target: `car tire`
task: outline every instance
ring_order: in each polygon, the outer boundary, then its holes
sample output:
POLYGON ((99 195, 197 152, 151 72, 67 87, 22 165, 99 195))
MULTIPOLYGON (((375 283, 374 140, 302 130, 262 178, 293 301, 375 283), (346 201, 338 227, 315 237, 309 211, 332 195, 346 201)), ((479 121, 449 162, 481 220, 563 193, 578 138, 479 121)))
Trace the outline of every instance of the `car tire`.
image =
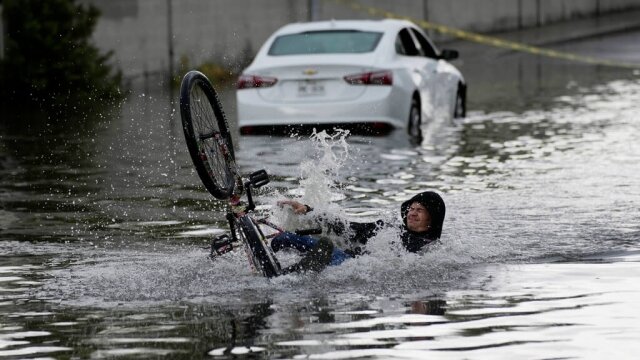
POLYGON ((412 98, 408 121, 408 134, 413 138, 418 138, 422 136, 421 127, 421 111, 419 102, 417 98, 412 98))
POLYGON ((463 84, 459 84, 458 89, 456 95, 456 99, 454 107, 453 118, 462 118, 466 117, 466 86, 463 84))

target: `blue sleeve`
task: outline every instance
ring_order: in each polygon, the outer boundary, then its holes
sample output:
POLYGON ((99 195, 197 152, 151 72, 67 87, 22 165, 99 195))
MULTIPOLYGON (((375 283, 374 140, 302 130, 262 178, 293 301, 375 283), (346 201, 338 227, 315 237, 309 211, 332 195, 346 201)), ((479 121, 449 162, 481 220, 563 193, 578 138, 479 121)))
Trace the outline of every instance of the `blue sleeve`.
MULTIPOLYGON (((289 232, 283 232, 271 240, 271 246, 275 253, 285 248, 291 248, 304 253, 316 248, 319 242, 318 240, 308 235, 304 236, 289 232)), ((329 265, 338 265, 342 263, 346 260, 353 257, 342 250, 332 246, 331 260, 330 260, 329 265)))

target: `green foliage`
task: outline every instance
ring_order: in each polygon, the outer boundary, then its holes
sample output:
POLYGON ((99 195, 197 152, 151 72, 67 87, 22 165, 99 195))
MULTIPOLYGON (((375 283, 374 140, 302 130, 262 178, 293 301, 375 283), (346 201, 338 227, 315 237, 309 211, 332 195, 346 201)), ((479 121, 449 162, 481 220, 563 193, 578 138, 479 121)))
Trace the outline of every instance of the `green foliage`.
MULTIPOLYGON (((219 84, 230 84, 237 78, 238 74, 232 70, 228 68, 213 62, 207 62, 194 67, 191 65, 189 60, 185 55, 180 58, 178 69, 178 74, 184 75, 191 70, 197 70, 203 73, 211 81, 216 85, 219 84)), ((180 75, 173 78, 173 86, 179 86, 182 79, 180 75)))
POLYGON ((0 80, 2 84, 1 90, 4 99, 19 100, 53 106, 88 105, 97 101, 111 102, 122 98, 121 84, 122 74, 106 64, 112 53, 102 54, 89 42, 99 16, 99 10, 93 6, 78 5, 76 0, 3 0, 3 19, 5 26, 5 57, 0 63, 0 80))

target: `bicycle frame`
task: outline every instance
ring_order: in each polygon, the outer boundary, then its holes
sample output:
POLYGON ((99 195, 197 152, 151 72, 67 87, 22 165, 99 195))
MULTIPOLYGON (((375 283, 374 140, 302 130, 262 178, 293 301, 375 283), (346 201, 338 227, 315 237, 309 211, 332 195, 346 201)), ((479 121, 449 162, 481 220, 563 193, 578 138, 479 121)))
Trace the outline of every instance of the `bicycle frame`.
MULTIPOLYGON (((248 202, 242 203, 240 194, 235 194, 228 200, 229 210, 226 216, 230 229, 232 243, 242 242, 253 270, 267 277, 272 277, 280 275, 282 270, 280 263, 266 240, 287 231, 264 218, 258 219, 252 218, 251 213, 256 208, 253 199, 252 190, 267 184, 269 180, 266 171, 261 170, 251 174, 248 181, 244 182, 242 187, 246 192, 248 202), (260 228, 261 223, 277 231, 267 237, 260 228)), ((216 239, 212 243, 210 257, 212 261, 217 256, 232 250, 233 246, 223 246, 224 251, 220 251, 214 247, 216 239)), ((320 234, 323 230, 318 228, 295 230, 298 235, 320 234)))
MULTIPOLYGON (((239 182, 243 185, 228 200, 229 210, 226 216, 231 231, 232 242, 242 242, 244 246, 253 270, 261 272, 264 276, 269 277, 279 276, 281 269, 280 265, 269 245, 265 242, 267 238, 259 227, 259 224, 264 224, 273 228, 279 232, 285 231, 264 219, 258 220, 254 219, 250 214, 255 208, 255 204, 253 200, 252 189, 266 185, 269 181, 266 171, 260 170, 249 175, 249 179, 245 183, 239 182), (241 190, 246 191, 247 202, 243 203, 241 200, 241 190)), ((213 242, 210 257, 215 258, 213 242)), ((222 253, 216 252, 220 255, 225 252, 232 250, 232 245, 222 253)))
POLYGON ((265 277, 279 276, 280 266, 257 222, 249 215, 255 208, 252 196, 252 189, 261 187, 269 182, 267 171, 261 170, 250 174, 247 181, 243 183, 243 179, 235 162, 233 144, 227 121, 217 94, 208 78, 198 71, 189 71, 182 80, 180 91, 180 111, 187 148, 198 175, 209 193, 218 200, 228 200, 229 206, 227 217, 231 231, 231 240, 227 234, 212 239, 210 259, 233 249, 233 242, 243 241, 253 266, 260 269, 265 277), (247 202, 243 203, 240 198, 246 190, 247 202))
POLYGON ((265 170, 260 170, 250 174, 248 181, 244 182, 238 181, 242 185, 237 192, 232 195, 228 201, 230 211, 227 213, 226 217, 230 225, 232 236, 234 241, 237 241, 235 229, 235 221, 242 216, 246 216, 255 209, 255 204, 253 200, 252 191, 253 188, 258 188, 267 184, 269 181, 268 175, 265 170), (241 195, 244 189, 246 193, 247 199, 247 203, 245 206, 241 200, 241 195))

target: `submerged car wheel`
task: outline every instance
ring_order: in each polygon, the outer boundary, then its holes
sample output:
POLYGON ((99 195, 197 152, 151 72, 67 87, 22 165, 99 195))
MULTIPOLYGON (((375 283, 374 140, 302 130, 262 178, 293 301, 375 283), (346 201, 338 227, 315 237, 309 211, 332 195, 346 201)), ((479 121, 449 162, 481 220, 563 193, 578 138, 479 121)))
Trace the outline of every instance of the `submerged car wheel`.
POLYGON ((462 84, 459 84, 456 96, 456 100, 453 114, 454 118, 464 118, 466 115, 466 86, 462 84))
POLYGON ((408 133, 412 138, 416 138, 421 137, 422 134, 420 126, 421 126, 421 112, 418 100, 419 99, 413 98, 411 102, 411 107, 409 112, 408 127, 408 133))

